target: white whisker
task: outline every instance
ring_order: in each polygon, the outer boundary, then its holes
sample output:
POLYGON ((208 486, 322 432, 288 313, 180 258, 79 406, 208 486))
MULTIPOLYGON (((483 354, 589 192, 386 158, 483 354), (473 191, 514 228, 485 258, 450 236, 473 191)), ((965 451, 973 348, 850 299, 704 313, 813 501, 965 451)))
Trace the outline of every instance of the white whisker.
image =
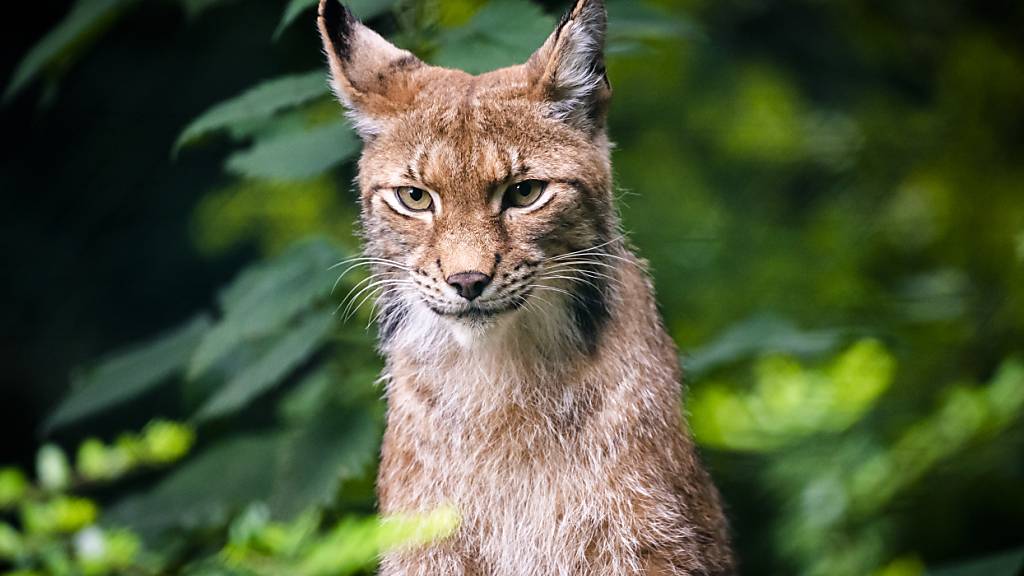
POLYGON ((375 296, 369 312, 369 319, 365 329, 368 329, 373 323, 378 321, 380 317, 386 311, 383 308, 375 313, 375 310, 380 301, 389 294, 398 292, 402 290, 402 286, 396 286, 387 289, 375 296))
POLYGON ((545 279, 562 279, 567 280, 573 282, 581 282, 586 284, 594 288, 599 290, 598 286, 592 282, 584 278, 574 276, 554 275, 544 275, 540 278, 545 279))
POLYGON ((570 292, 563 289, 542 284, 530 284, 531 288, 547 290, 562 294, 571 298, 578 300, 581 300, 578 296, 570 292))
MULTIPOLYGON (((355 303, 364 293, 377 287, 401 282, 411 282, 411 281, 392 278, 387 278, 376 280, 373 279, 381 275, 376 275, 368 278, 359 284, 362 284, 369 280, 374 280, 356 292, 354 296, 348 297, 337 307, 340 308, 348 302, 342 315, 346 322, 350 316, 349 313, 355 303)), ((355 291, 358 285, 349 292, 355 291)))
POLYGON ((583 249, 562 254, 547 259, 553 261, 567 258, 572 256, 584 254, 592 252, 625 238, 625 235, 619 235, 603 243, 583 249))
POLYGON ((377 264, 381 264, 405 270, 412 270, 409 266, 393 260, 376 257, 360 256, 362 257, 355 257, 344 260, 333 265, 327 270, 330 270, 353 263, 358 263, 358 265, 377 264))
POLYGON ((560 266, 575 265, 589 265, 598 266, 611 269, 616 269, 617 267, 608 263, 593 259, 579 259, 553 262, 549 267, 546 263, 544 266, 545 269, 552 269, 560 266))
POLYGON ((592 278, 600 278, 615 283, 621 283, 619 279, 604 273, 586 269, 566 266, 556 266, 549 269, 545 270, 545 274, 550 273, 564 274, 569 273, 577 273, 592 278))
POLYGON ((379 273, 375 274, 372 274, 365 278, 361 280, 353 286, 342 300, 340 306, 347 302, 348 302, 353 293, 368 282, 372 282, 377 279, 383 278, 386 275, 383 273, 379 273))
POLYGON ((366 292, 356 304, 354 298, 345 309, 343 316, 343 322, 347 322, 353 318, 358 313, 360 308, 373 298, 376 292, 382 289, 402 286, 408 284, 412 284, 405 281, 396 280, 392 281, 387 281, 378 283, 363 289, 358 293, 366 292))
POLYGON ((403 284, 412 284, 412 282, 407 280, 391 279, 384 279, 370 284, 361 289, 349 302, 343 313, 343 321, 347 322, 367 300, 364 296, 360 301, 361 296, 368 292, 371 296, 374 290, 380 287, 384 287, 403 284), (356 304, 357 300, 360 303, 356 304))

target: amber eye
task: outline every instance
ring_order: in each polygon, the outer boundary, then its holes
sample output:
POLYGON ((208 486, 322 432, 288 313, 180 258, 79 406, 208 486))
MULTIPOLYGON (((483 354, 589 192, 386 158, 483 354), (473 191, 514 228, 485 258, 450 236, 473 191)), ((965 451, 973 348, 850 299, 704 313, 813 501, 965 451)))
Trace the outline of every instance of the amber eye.
POLYGON ((537 201, 545 190, 547 183, 539 180, 528 180, 511 185, 506 192, 506 201, 508 205, 519 208, 528 207, 537 201))
POLYGON ((431 210, 433 203, 431 196, 425 191, 421 189, 413 187, 401 187, 396 190, 396 195, 401 204, 409 210, 418 212, 431 210))

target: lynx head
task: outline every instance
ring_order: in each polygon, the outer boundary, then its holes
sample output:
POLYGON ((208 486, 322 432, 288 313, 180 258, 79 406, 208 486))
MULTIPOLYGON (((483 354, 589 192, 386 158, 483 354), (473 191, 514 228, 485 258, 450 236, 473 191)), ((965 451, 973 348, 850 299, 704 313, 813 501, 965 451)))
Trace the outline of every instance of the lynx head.
POLYGON ((450 336, 465 346, 477 343, 497 326, 532 326, 554 334, 570 330, 581 342, 594 334, 605 316, 611 254, 619 239, 613 202, 605 114, 611 91, 604 69, 605 9, 602 0, 578 0, 543 45, 523 64, 475 76, 461 71, 426 65, 409 52, 397 48, 358 21, 337 0, 321 0, 318 23, 330 67, 333 88, 365 143, 359 167, 365 252, 376 273, 368 285, 380 289, 381 322, 384 339, 415 340, 419 346, 443 345, 450 336))

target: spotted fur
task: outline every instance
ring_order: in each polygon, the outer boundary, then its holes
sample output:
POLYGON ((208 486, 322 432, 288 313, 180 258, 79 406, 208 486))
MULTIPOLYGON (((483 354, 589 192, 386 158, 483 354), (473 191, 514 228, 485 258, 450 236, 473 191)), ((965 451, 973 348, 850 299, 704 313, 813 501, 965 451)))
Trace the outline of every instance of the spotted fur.
POLYGON ((678 354, 661 321, 645 266, 622 237, 614 204, 605 112, 612 92, 604 73, 605 8, 600 0, 578 0, 549 38, 526 63, 477 76, 427 65, 383 40, 331 0, 321 0, 319 24, 335 91, 366 142, 359 164, 364 252, 375 274, 364 290, 377 302, 389 413, 377 489, 383 513, 428 511, 447 504, 457 507, 463 522, 454 537, 423 548, 392 553, 382 560, 384 576, 723 575, 734 573, 726 523, 717 492, 700 463, 682 417, 678 354), (526 179, 549 183, 536 207, 508 209, 501 192, 509 185, 526 179), (492 282, 470 303, 446 279, 467 270, 485 274, 492 282), (408 211, 396 198, 396 188, 414 186, 431 194, 433 211, 408 211))

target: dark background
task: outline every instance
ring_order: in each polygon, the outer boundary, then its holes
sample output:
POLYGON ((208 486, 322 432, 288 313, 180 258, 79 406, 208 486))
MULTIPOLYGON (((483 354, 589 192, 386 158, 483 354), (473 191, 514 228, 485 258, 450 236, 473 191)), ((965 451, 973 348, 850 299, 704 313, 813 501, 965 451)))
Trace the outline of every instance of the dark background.
MULTIPOLYGON (((747 573, 855 573, 868 568, 896 576, 1021 547, 1024 521, 1024 442, 1019 413, 990 431, 994 408, 941 411, 957 388, 981 394, 1003 365, 1024 352, 1024 8, 1020 2, 728 1, 658 2, 682 27, 643 50, 613 54, 608 68, 617 93, 610 122, 625 225, 641 252, 651 262, 666 323, 683 352, 697 361, 689 382, 697 436, 729 505, 747 573), (702 427, 715 405, 701 393, 719 386, 740 398, 763 381, 763 359, 781 353, 810 370, 829 366, 862 337, 880 343, 898 366, 891 384, 849 427, 780 433, 780 446, 745 449, 729 429, 714 437, 702 427), (944 420, 952 430, 975 430, 964 443, 938 425, 929 444, 944 452, 909 479, 898 495, 864 515, 814 520, 827 506, 868 496, 807 503, 830 465, 852 477, 875 454, 891 455, 894 475, 907 471, 923 450, 892 451, 909 432, 944 420), (780 330, 758 328, 763 318, 784 319, 804 344, 826 333, 830 345, 783 345, 780 330), (700 366, 710 348, 721 343, 743 349, 709 368, 700 366), (815 553, 816 532, 832 534, 829 552, 815 553), (848 544, 857 560, 846 567, 839 560, 848 544), (752 343, 745 348, 726 336, 731 329, 752 343), (814 557, 829 559, 835 571, 815 565, 814 557)), ((109 437, 159 416, 185 419, 190 412, 171 391, 146 395, 131 405, 46 436, 40 424, 67 390, 74 370, 215 306, 216 292, 246 267, 281 253, 261 227, 215 250, 201 239, 216 236, 218 217, 199 217, 201 203, 242 181, 221 166, 239 143, 215 137, 172 158, 171 148, 184 127, 212 105, 241 93, 260 80, 313 69, 322 60, 308 13, 270 43, 283 6, 275 2, 227 2, 191 20, 173 2, 149 2, 127 13, 70 61, 53 85, 38 81, 0 108, 0 238, 6 270, 0 288, 0 418, 4 431, 3 463, 31 468, 39 443, 52 438, 69 447, 89 435, 109 437)), ((26 52, 66 15, 71 2, 31 2, 9 13, 0 56, 0 78, 8 78, 26 52)), ((451 2, 425 40, 403 28, 401 18, 385 14, 374 25, 430 57, 483 1, 451 2)), ((326 175, 340 220, 353 220, 350 164, 326 175)), ((294 225, 285 217, 288 238, 326 232, 352 248, 350 231, 294 225)), ((816 406, 796 403, 784 418, 796 422, 816 406)), ((226 435, 241 422, 210 427, 210 437, 226 435)), ((562 4, 543 3, 553 16, 562 4)))

